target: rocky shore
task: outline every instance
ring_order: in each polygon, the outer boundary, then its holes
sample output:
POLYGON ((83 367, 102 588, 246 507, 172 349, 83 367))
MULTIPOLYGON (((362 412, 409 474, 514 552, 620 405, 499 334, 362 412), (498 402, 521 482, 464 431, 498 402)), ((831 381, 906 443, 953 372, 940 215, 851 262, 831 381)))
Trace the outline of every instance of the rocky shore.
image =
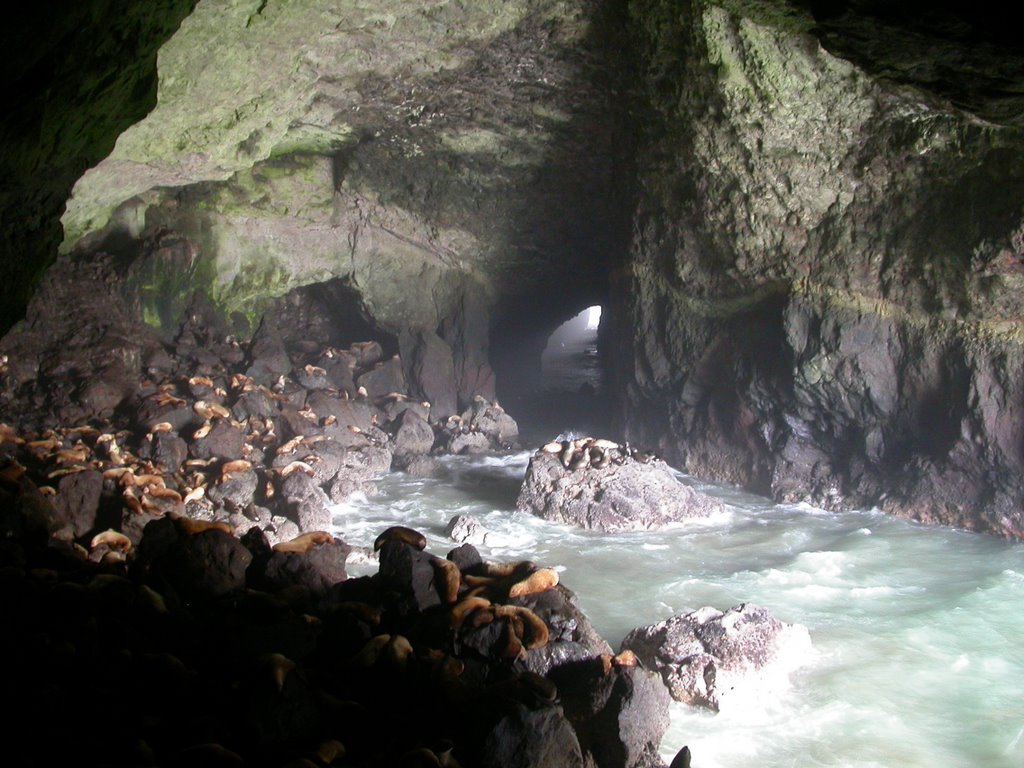
POLYGON ((655 673, 642 670, 631 656, 614 657, 550 570, 528 562, 487 564, 471 546, 462 546, 441 559, 425 551, 422 536, 408 529, 388 529, 377 540, 381 566, 375 577, 345 578, 345 542, 321 531, 271 546, 257 526, 239 539, 223 524, 166 516, 149 522, 137 544, 112 530, 97 535, 96 545, 121 556, 90 560, 75 545, 48 534, 53 522, 20 480, 2 479, 0 575, 4 615, 14 618, 2 639, 6 658, 19 660, 5 676, 4 691, 16 703, 14 730, 37 735, 10 745, 7 764, 201 765, 504 766, 660 765, 656 749, 667 723, 668 694, 655 673), (645 724, 625 731, 609 726, 625 718, 645 724))
MULTIPOLYGON (((380 567, 375 575, 349 579, 345 564, 354 550, 336 532, 330 507, 358 492, 372 493, 375 479, 390 471, 433 475, 439 455, 501 451, 517 445, 518 425, 497 403, 477 394, 456 414, 454 395, 442 415, 419 396, 432 372, 421 362, 411 383, 402 360, 373 340, 341 347, 301 338, 284 339, 265 323, 250 340, 233 337, 200 313, 191 313, 171 342, 146 335, 108 335, 106 353, 75 344, 59 371, 36 355, 31 327, 7 336, 0 380, 0 599, 13 629, 3 637, 5 658, 21 660, 5 681, 5 693, 19 705, 14 729, 42 734, 15 747, 14 766, 77 762, 156 766, 539 766, 660 767, 659 744, 668 724, 669 697, 716 708, 715 690, 682 697, 677 677, 707 662, 742 677, 744 660, 678 656, 679 643, 614 650, 598 635, 554 569, 530 562, 486 562, 469 542, 442 556, 428 553, 423 535, 401 526, 382 532, 375 545, 380 567)), ((712 510, 710 499, 688 497, 662 461, 607 440, 582 438, 538 450, 520 492, 566 523, 581 510, 605 531, 651 526, 712 510)), ((467 528, 453 519, 452 540, 484 542, 467 528)), ((752 642, 742 651, 762 658, 765 645, 752 642)), ((672 766, 689 763, 685 747, 672 766)))

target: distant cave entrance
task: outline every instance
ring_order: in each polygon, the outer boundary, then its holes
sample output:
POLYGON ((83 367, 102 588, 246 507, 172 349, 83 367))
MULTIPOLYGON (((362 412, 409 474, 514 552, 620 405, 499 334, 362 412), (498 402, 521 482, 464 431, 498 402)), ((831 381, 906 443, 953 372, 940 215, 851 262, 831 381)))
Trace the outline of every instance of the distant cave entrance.
POLYGON ((509 410, 517 420, 526 444, 546 442, 563 433, 607 435, 611 426, 611 401, 608 393, 601 305, 592 305, 570 318, 550 318, 551 325, 533 325, 534 331, 511 349, 516 349, 514 356, 499 355, 498 377, 499 393, 510 395, 509 410), (551 330, 552 324, 560 321, 559 325, 551 330))
POLYGON ((602 370, 600 364, 598 342, 602 306, 595 305, 585 309, 574 317, 561 324, 550 336, 541 355, 541 370, 540 381, 542 390, 565 393, 596 394, 602 390, 602 370))

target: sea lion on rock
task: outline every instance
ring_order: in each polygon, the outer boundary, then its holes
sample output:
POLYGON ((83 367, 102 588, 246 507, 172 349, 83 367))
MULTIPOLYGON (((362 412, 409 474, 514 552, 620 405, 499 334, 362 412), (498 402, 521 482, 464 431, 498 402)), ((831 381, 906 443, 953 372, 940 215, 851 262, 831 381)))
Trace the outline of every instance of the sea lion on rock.
POLYGON ((559 459, 564 468, 568 468, 575 452, 575 449, 571 441, 563 441, 562 445, 562 449, 559 455, 559 459))
POLYGON ((491 608, 492 602, 484 597, 472 596, 464 599, 452 607, 449 612, 449 621, 453 630, 457 632, 469 615, 474 611, 491 608))
POLYGON ((423 534, 411 528, 403 526, 392 526, 381 533, 376 539, 374 543, 374 551, 378 551, 386 541, 401 541, 421 551, 425 549, 426 545, 426 539, 423 534))
POLYGON ((555 587, 559 581, 558 573, 552 568, 542 568, 533 572, 526 578, 512 585, 508 594, 510 598, 522 597, 546 591, 555 587))
POLYGON ((109 529, 94 536, 90 542, 90 548, 95 549, 103 544, 112 550, 118 550, 126 554, 132 547, 132 541, 125 534, 109 529))
POLYGON ((590 455, 589 450, 581 449, 574 453, 567 467, 571 471, 576 471, 588 467, 590 463, 590 455))
POLYGON ((334 537, 330 533, 323 531, 312 531, 296 537, 286 542, 280 542, 272 547, 275 552, 281 552, 304 553, 309 552, 313 547, 324 544, 334 542, 334 537))
POLYGON ((438 587, 438 593, 446 603, 451 604, 456 602, 461 584, 461 573, 458 567, 451 561, 433 556, 430 561, 441 578, 438 587))
POLYGON ((232 526, 227 523, 201 520, 180 516, 170 515, 176 528, 182 533, 186 535, 195 535, 210 530, 218 530, 232 536, 234 533, 232 526))

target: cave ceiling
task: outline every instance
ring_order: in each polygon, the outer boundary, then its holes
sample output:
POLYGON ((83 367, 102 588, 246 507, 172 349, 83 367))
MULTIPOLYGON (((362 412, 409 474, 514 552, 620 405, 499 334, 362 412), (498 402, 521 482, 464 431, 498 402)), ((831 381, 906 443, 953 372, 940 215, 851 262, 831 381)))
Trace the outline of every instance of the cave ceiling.
MULTIPOLYGON (((600 300, 607 270, 623 257, 629 238, 630 175, 645 106, 630 89, 639 72, 624 19, 637 3, 572 2, 315 4, 247 3, 167 3, 151 10, 151 29, 137 30, 135 47, 107 45, 102 39, 128 37, 117 2, 95 3, 49 35, 34 34, 42 55, 23 42, 5 77, 10 93, 28 93, 4 120, 4 167, 10 180, 4 204, 6 304, 14 317, 58 244, 52 228, 61 216, 65 250, 111 223, 137 233, 150 222, 182 226, 199 239, 219 232, 223 240, 203 245, 232 252, 211 272, 223 296, 236 300, 348 274, 356 281, 386 283, 394 269, 359 264, 352 232, 362 231, 366 259, 377 260, 386 250, 419 259, 429 287, 440 295, 453 270, 471 275, 485 294, 516 309, 549 305, 537 298, 573 294, 573 307, 600 300), (266 257, 276 239, 295 252, 298 268, 264 265, 243 279, 248 256, 266 257), (34 134, 45 103, 45 125, 62 125, 62 113, 88 123, 89 131, 34 134), (88 45, 106 54, 107 69, 76 65, 88 45), (242 243, 242 227, 263 235, 242 243), (341 224, 346 234, 322 235, 341 224), (24 152, 36 134, 42 144, 24 152)), ((896 88, 910 89, 937 108, 964 109, 982 121, 1019 128, 1024 78, 1020 44, 996 6, 982 3, 799 2, 723 0, 726 11, 816 37, 825 48, 896 88)), ((393 321, 429 323, 431 312, 425 310, 393 321)), ((379 312, 395 314, 393 298, 381 297, 379 312)), ((562 320, 573 313, 567 306, 552 313, 562 320)), ((444 297, 433 302, 443 314, 444 297)))

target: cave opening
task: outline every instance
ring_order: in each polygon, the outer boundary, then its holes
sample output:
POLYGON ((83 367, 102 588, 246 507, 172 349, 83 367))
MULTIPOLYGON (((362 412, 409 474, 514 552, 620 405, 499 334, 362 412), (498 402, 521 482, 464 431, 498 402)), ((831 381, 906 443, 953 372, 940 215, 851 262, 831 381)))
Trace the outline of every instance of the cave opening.
POLYGON ((505 321, 492 331, 495 367, 499 397, 518 422, 527 444, 547 442, 560 434, 608 435, 612 427, 607 346, 608 308, 606 303, 595 303, 592 297, 583 297, 575 302, 563 304, 558 313, 547 315, 542 319, 523 313, 517 326, 505 321))
POLYGON ((593 394, 602 389, 602 374, 600 365, 598 344, 600 321, 602 310, 601 305, 593 305, 585 309, 556 328, 551 334, 541 355, 540 386, 542 390, 568 393, 593 394))

